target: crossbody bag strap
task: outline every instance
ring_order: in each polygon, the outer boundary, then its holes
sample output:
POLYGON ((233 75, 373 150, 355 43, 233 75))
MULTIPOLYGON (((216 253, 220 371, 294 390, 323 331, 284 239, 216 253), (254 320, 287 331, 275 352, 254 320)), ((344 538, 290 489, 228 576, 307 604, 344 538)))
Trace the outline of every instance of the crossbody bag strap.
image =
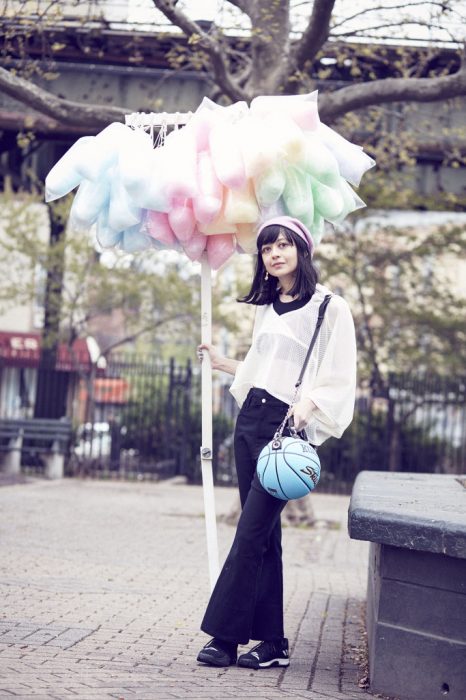
MULTIPOLYGON (((290 410, 294 403, 295 403, 304 375, 306 369, 314 347, 321 327, 323 322, 326 310, 332 296, 331 294, 326 295, 319 308, 317 322, 301 371, 295 386, 292 399, 290 405, 290 410)), ((285 426, 288 420, 288 414, 287 414, 274 435, 274 440, 281 438, 285 426)), ((289 429, 293 430, 292 424, 289 429)))
POLYGON ((295 389, 299 388, 301 384, 310 358, 318 336, 320 329, 322 325, 327 307, 331 299, 332 295, 326 295, 319 308, 318 315, 317 323, 302 367, 299 377, 295 385, 295 389))

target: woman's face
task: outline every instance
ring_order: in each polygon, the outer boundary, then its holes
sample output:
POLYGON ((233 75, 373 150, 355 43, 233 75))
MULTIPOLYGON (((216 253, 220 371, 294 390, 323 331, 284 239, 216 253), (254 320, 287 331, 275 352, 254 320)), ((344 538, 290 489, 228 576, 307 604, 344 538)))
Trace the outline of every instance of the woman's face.
POLYGON ((286 281, 290 282, 294 281, 298 263, 298 252, 294 243, 289 241, 281 231, 276 240, 272 243, 267 243, 262 246, 261 252, 263 263, 268 274, 278 278, 282 282, 286 281))

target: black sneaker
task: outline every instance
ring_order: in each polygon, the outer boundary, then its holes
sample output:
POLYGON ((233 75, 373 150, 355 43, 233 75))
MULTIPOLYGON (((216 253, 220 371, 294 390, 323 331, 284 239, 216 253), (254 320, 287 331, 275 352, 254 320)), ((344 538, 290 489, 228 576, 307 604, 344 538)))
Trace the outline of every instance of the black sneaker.
POLYGON ((213 638, 202 648, 197 657, 197 661, 213 666, 220 667, 225 667, 236 664, 237 658, 237 646, 236 644, 213 638))
POLYGON ((264 641, 255 646, 248 652, 239 656, 237 665, 254 669, 267 668, 275 666, 280 666, 284 667, 289 666, 290 660, 289 661, 288 641, 285 637, 281 641, 273 642, 264 641))

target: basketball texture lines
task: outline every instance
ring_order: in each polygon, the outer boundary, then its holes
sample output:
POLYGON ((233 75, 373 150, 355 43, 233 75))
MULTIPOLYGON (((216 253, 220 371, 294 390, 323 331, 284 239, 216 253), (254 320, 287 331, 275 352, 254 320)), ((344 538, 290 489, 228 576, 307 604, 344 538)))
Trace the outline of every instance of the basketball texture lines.
POLYGON ((290 437, 285 437, 278 440, 278 448, 269 443, 264 447, 259 456, 257 464, 257 470, 260 482, 264 489, 272 495, 283 500, 289 500, 303 497, 314 489, 318 482, 320 475, 320 460, 314 448, 304 441, 290 437))

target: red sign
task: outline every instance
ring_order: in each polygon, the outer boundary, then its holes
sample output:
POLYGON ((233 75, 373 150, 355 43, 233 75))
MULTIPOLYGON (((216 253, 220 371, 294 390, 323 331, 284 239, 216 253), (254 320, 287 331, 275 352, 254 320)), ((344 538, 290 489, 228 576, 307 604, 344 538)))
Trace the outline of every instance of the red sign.
MULTIPOLYGON (((41 348, 41 337, 40 333, 0 332, 0 358, 5 366, 22 367, 37 367, 39 364, 41 348)), ((91 363, 88 348, 85 339, 76 339, 71 350, 65 343, 58 346, 56 369, 63 371, 76 371, 81 368, 89 369, 91 363)))

